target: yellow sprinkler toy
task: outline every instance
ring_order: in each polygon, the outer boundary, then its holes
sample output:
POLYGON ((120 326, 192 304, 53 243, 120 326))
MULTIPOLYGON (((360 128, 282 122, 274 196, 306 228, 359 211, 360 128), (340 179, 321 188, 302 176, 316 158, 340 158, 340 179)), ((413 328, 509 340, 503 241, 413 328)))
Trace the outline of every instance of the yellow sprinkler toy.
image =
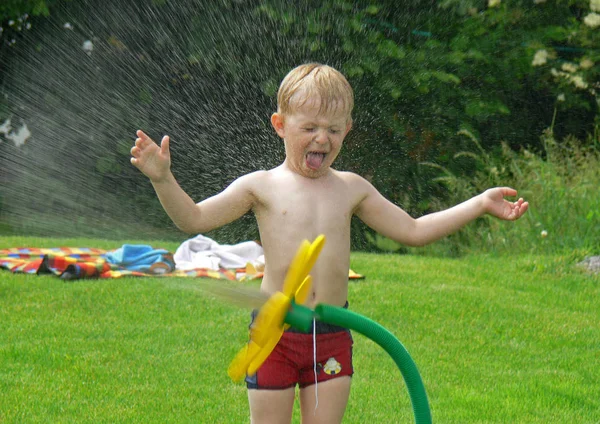
POLYGON ((274 349, 283 333, 291 325, 284 323, 292 311, 296 309, 296 313, 310 314, 311 318, 307 320, 305 316, 302 321, 310 326, 312 321, 312 311, 308 309, 294 308, 294 305, 302 305, 306 300, 310 292, 312 280, 309 274, 317 259, 325 242, 325 237, 321 234, 311 243, 307 240, 303 241, 290 266, 284 281, 283 291, 278 291, 269 298, 259 311, 250 331, 250 341, 236 356, 231 363, 228 370, 229 376, 235 381, 240 381, 247 375, 254 374, 274 349))

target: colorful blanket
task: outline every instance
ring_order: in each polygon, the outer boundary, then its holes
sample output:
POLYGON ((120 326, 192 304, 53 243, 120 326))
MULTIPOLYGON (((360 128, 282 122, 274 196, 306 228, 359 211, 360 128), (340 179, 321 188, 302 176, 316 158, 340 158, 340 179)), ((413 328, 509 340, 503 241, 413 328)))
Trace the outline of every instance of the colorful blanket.
POLYGON ((127 257, 117 250, 109 251, 93 248, 72 248, 68 247, 48 248, 33 248, 17 247, 19 248, 0 249, 0 267, 16 273, 45 274, 54 274, 62 279, 69 280, 92 278, 117 278, 125 276, 153 276, 202 277, 233 280, 238 279, 235 270, 220 269, 216 271, 207 269, 175 270, 172 254, 166 251, 157 250, 151 264, 140 265, 140 261, 127 261, 127 257))
MULTIPOLYGON (((104 279, 109 278, 117 278, 125 276, 182 277, 200 277, 238 281, 247 281, 263 278, 263 273, 257 270, 249 263, 246 268, 234 269, 222 269, 216 270, 201 268, 183 270, 175 269, 173 254, 165 250, 142 245, 125 245, 121 248, 109 251, 95 248, 75 248, 67 247, 45 248, 34 248, 20 247, 4 249, 0 249, 0 269, 5 269, 14 273, 47 274, 55 275, 65 280, 87 279, 94 278, 104 279)), ((349 270, 349 279, 364 279, 362 275, 349 270)))

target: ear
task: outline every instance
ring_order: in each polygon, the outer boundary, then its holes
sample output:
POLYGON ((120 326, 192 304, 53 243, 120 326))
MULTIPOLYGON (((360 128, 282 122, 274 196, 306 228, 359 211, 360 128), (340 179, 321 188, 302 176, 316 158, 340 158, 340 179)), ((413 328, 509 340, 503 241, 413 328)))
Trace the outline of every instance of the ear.
POLYGON ((278 113, 273 113, 271 117, 271 123, 277 134, 282 138, 284 138, 285 131, 284 130, 284 118, 282 114, 278 113))
POLYGON ((351 118, 349 119, 348 120, 346 126, 346 136, 350 130, 351 130, 353 122, 351 118))

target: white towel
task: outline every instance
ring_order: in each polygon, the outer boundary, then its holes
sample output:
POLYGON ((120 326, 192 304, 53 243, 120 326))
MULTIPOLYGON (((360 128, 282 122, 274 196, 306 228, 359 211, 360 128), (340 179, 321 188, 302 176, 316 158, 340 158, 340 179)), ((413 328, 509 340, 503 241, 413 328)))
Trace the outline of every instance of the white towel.
POLYGON ((245 268, 248 262, 255 266, 264 265, 264 257, 262 247, 257 243, 253 241, 248 241, 233 245, 222 245, 209 238, 202 235, 197 235, 196 237, 187 240, 180 245, 174 254, 174 258, 176 269, 181 270, 186 270, 198 268, 205 268, 215 270, 222 268, 228 269, 245 268))

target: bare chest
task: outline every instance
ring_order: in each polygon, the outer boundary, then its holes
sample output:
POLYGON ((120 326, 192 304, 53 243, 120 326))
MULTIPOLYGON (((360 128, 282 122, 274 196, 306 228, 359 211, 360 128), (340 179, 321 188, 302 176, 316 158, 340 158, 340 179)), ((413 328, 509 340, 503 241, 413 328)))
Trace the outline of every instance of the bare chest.
POLYGON ((259 208, 257 216, 267 219, 282 229, 289 225, 298 228, 318 230, 330 230, 347 226, 354 207, 350 191, 344 184, 314 185, 294 185, 287 187, 283 184, 268 191, 261 208, 259 208))

